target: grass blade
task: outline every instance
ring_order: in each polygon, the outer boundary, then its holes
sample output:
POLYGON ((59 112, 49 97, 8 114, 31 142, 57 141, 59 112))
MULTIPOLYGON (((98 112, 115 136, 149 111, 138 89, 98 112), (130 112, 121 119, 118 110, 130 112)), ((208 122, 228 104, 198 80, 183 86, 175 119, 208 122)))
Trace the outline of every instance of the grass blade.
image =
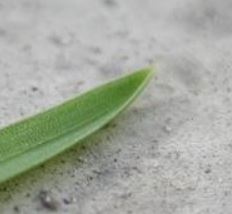
POLYGON ((141 70, 129 75, 96 88, 78 97, 68 101, 58 106, 39 114, 19 122, 0 130, 0 183, 5 181, 35 166, 40 164, 69 148, 102 127, 112 119, 130 104, 148 83, 153 72, 151 68, 141 70))

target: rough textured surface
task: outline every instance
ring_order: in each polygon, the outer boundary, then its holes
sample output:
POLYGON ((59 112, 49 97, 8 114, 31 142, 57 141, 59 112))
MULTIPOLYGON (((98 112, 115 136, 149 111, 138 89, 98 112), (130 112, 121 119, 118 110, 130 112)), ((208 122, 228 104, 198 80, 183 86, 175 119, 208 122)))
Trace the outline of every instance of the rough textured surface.
POLYGON ((4 126, 23 117, 33 114, 60 102, 87 89, 123 73, 155 62, 159 70, 157 77, 136 104, 97 134, 88 139, 85 146, 78 146, 36 169, 0 186, 0 214, 20 213, 27 214, 47 213, 100 214, 130 214, 135 213, 154 214, 184 214, 231 213, 232 187, 232 137, 231 133, 232 121, 231 99, 232 87, 232 42, 231 35, 232 29, 231 0, 174 0, 170 1, 140 0, 100 0, 96 1, 86 0, 49 0, 45 1, 27 0, 0 0, 0 125, 4 126))

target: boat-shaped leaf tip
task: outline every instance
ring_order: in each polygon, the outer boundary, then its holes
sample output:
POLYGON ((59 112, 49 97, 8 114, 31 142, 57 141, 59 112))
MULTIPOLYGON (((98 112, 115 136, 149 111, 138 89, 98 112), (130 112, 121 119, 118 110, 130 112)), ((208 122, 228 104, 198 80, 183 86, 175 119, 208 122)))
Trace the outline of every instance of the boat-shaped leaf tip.
POLYGON ((146 68, 105 84, 79 96, 51 109, 16 123, 0 130, 0 183, 8 180, 13 177, 42 163, 69 148, 96 131, 105 125, 124 109, 135 99, 148 83, 151 77, 154 72, 154 68, 146 68))

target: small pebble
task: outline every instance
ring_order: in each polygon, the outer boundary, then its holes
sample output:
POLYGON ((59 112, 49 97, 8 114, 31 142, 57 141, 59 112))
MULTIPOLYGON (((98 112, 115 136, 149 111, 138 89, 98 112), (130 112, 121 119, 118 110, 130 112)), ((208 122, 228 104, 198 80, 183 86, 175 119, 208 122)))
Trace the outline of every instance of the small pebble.
POLYGON ((68 198, 64 198, 63 200, 64 204, 68 205, 76 202, 77 201, 75 197, 72 197, 68 198))
POLYGON ((169 126, 164 126, 163 129, 166 133, 170 133, 172 130, 173 129, 169 126))
POLYGON ((57 211, 59 206, 58 200, 57 202, 53 197, 52 197, 48 191, 44 190, 42 190, 39 194, 39 198, 42 206, 47 209, 53 211, 57 211))
POLYGON ((61 46, 69 45, 72 41, 73 39, 71 35, 66 33, 61 33, 58 35, 59 34, 54 34, 50 36, 50 40, 56 45, 61 46))

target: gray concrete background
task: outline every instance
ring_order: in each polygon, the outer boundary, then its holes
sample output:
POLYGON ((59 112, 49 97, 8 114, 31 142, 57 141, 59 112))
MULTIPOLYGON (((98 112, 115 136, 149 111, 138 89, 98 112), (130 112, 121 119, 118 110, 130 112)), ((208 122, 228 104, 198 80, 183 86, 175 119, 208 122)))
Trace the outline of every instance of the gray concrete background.
POLYGON ((137 102, 107 127, 88 139, 85 145, 76 147, 43 165, 5 184, 0 186, 0 214, 21 213, 25 214, 50 213, 50 209, 43 204, 38 196, 42 191, 47 191, 48 196, 56 205, 54 213, 93 214, 189 214, 232 214, 232 136, 231 132, 232 114, 231 104, 232 82, 232 2, 228 0, 115 0, 39 0, 0 0, 0 123, 1 127, 24 117, 38 112, 108 80, 135 69, 156 63, 158 68, 157 76, 137 102))

